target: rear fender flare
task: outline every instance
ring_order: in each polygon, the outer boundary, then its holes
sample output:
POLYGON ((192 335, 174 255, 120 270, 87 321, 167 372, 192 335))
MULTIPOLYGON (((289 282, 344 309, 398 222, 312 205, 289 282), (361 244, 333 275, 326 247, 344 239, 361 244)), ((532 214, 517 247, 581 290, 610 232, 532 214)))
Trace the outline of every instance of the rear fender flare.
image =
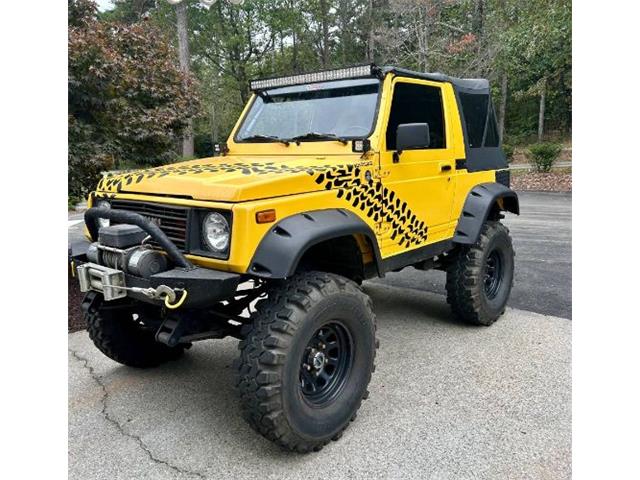
POLYGON ((513 190, 499 183, 492 182, 479 184, 472 188, 468 194, 458 221, 453 239, 453 243, 468 245, 475 244, 478 240, 483 225, 487 220, 492 210, 497 207, 501 211, 507 211, 519 215, 520 212, 518 196, 513 190))

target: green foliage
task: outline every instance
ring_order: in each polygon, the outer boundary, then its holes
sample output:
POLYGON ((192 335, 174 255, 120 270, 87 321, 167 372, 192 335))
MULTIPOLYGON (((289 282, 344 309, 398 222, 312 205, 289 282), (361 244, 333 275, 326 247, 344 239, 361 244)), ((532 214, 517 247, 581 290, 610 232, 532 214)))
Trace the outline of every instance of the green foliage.
MULTIPOLYGON (((420 70, 439 71, 462 77, 485 77, 492 81, 495 106, 501 101, 501 80, 505 74, 508 79, 505 122, 505 134, 511 144, 529 143, 537 132, 541 79, 546 79, 545 129, 568 133, 571 127, 571 0, 393 0, 246 0, 239 6, 220 0, 208 10, 195 0, 184 0, 187 4, 192 71, 199 80, 197 88, 204 107, 194 122, 195 139, 211 137, 224 142, 250 95, 248 86, 251 79, 264 76, 281 75, 373 61, 378 64, 392 64, 420 70)), ((144 19, 164 34, 162 42, 176 46, 176 9, 165 0, 115 0, 116 9, 97 15, 101 21, 137 24, 144 19)), ((199 142, 198 155, 206 155, 208 150, 199 142)))
POLYGON ((95 4, 87 0, 69 0, 69 80, 68 84, 69 120, 69 194, 79 199, 94 187, 101 171, 110 168, 119 168, 120 163, 156 165, 171 161, 176 158, 175 148, 186 125, 186 120, 198 112, 198 90, 194 78, 186 78, 176 65, 177 55, 165 33, 146 21, 128 25, 98 20, 95 16, 95 4))
POLYGON ((515 147, 512 145, 503 143, 502 145, 502 149, 505 154, 508 163, 510 163, 513 161, 513 157, 515 152, 515 147))
POLYGON ((562 146, 560 144, 550 143, 538 143, 530 146, 527 151, 527 156, 538 172, 550 172, 553 164, 560 154, 562 150, 562 146))

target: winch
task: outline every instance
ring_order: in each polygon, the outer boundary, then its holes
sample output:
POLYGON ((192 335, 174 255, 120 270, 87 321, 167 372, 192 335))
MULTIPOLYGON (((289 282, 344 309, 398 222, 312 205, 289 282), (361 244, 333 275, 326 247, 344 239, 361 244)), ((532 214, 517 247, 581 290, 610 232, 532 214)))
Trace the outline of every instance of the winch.
POLYGON ((165 254, 144 243, 148 237, 142 229, 134 225, 120 224, 101 228, 99 232, 99 241, 91 244, 87 251, 87 257, 91 262, 125 272, 139 277, 146 278, 168 269, 168 262, 165 254))

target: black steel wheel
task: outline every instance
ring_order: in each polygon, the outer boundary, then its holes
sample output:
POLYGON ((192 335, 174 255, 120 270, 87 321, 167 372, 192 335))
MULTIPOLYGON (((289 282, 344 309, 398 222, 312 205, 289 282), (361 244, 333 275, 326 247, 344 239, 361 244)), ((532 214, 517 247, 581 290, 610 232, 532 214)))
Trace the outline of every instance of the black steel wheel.
POLYGON ((331 440, 337 440, 355 417, 363 399, 369 395, 367 389, 373 371, 377 342, 375 336, 375 320, 370 299, 354 282, 338 275, 319 272, 305 272, 273 285, 269 290, 266 298, 256 306, 258 311, 239 346, 240 356, 236 364, 236 383, 240 396, 243 414, 252 428, 285 449, 303 453, 319 450, 331 440))
POLYGON ((486 260, 484 278, 484 289, 488 299, 494 299, 498 293, 502 284, 504 274, 503 267, 504 262, 501 251, 497 249, 493 249, 489 254, 486 260))
POLYGON ((461 246, 453 253, 447 269, 447 300, 455 317, 463 321, 478 325, 491 325, 504 313, 513 283, 514 267, 514 251, 508 229, 498 221, 487 221, 484 225, 477 243, 470 246, 461 246))
POLYGON ((317 330, 305 348, 300 367, 300 383, 304 399, 313 405, 320 406, 332 401, 340 393, 352 365, 353 343, 347 330, 338 322, 330 322, 317 330))

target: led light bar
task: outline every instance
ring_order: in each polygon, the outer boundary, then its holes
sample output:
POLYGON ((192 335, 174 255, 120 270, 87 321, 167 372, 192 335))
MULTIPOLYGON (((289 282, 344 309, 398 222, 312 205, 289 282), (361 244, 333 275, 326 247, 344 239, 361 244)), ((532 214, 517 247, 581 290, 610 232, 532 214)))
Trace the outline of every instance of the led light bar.
POLYGON ((378 68, 371 64, 362 65, 343 68, 296 75, 263 79, 255 80, 250 82, 250 87, 252 91, 258 91, 272 88, 322 82, 357 78, 372 77, 376 75, 378 68))

